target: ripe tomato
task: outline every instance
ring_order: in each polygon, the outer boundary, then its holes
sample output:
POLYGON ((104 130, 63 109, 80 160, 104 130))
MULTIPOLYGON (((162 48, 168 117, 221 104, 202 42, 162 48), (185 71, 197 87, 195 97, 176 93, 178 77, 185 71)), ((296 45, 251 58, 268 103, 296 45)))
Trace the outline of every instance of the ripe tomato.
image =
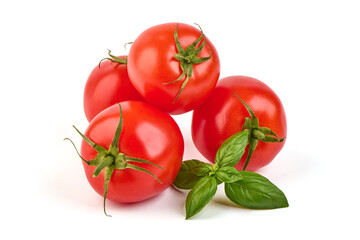
MULTIPOLYGON (((262 82, 254 78, 243 76, 231 76, 219 80, 218 84, 205 103, 198 108, 194 110, 192 121, 192 137, 195 145, 202 155, 212 162, 214 162, 216 153, 222 142, 232 135, 241 131, 244 124, 244 118, 250 116, 245 107, 236 96, 236 94, 252 109, 259 121, 260 127, 266 127, 270 129, 280 137, 286 137, 287 129, 285 112, 282 104, 275 92, 262 82)), ((247 167, 247 170, 254 171, 270 163, 283 147, 285 141, 272 143, 259 141, 247 167)), ((239 170, 243 169, 248 151, 248 146, 246 151, 240 161, 235 167, 239 170)))
MULTIPOLYGON (((107 60, 101 63, 100 65, 95 67, 89 76, 85 86, 84 95, 84 109, 86 117, 89 122, 100 112, 106 108, 114 104, 122 101, 131 100, 143 100, 139 94, 135 89, 130 81, 128 76, 126 64, 121 64, 107 60)), ((126 59, 126 56, 119 56, 123 59, 126 59)))
POLYGON ((220 63, 217 51, 208 38, 205 38, 201 30, 186 24, 168 23, 154 26, 141 33, 132 44, 129 54, 128 63, 128 69, 130 80, 143 98, 148 102, 166 112, 173 114, 180 114, 191 110, 203 103, 216 85, 220 72, 220 63))
MULTIPOLYGON (((174 120, 167 114, 150 105, 140 101, 126 101, 120 103, 122 110, 122 128, 118 144, 119 152, 133 158, 138 158, 146 160, 158 165, 163 169, 147 163, 135 162, 130 161, 132 164, 147 170, 159 179, 163 183, 160 183, 151 175, 141 171, 137 171, 131 168, 119 169, 114 170, 108 183, 107 199, 114 201, 126 203, 141 201, 156 196, 170 186, 174 180, 181 166, 184 148, 184 143, 182 135, 178 126, 174 120)), ((84 135, 96 144, 110 150, 111 145, 120 120, 120 113, 118 103, 100 112, 90 123, 84 135)), ((90 184, 96 192, 103 196, 104 194, 104 182, 106 171, 103 169, 97 177, 92 177, 96 167, 87 165, 84 160, 83 164, 86 176, 90 184)), ((81 156, 87 161, 96 158, 98 153, 83 139, 81 147, 81 156)))

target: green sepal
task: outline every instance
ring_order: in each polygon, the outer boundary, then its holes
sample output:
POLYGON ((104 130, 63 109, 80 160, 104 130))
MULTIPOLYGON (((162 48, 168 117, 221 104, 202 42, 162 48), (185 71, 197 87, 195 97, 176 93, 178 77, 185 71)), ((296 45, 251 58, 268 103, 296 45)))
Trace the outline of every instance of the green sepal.
POLYGON ((249 141, 248 153, 246 157, 245 163, 243 169, 243 171, 245 171, 247 166, 248 166, 249 163, 252 155, 256 148, 258 143, 258 140, 253 138, 249 141))
POLYGON ((271 143, 284 141, 285 138, 283 138, 279 139, 277 135, 270 129, 266 127, 260 127, 259 124, 259 120, 251 108, 235 93, 234 94, 241 102, 249 113, 250 117, 245 117, 245 121, 243 126, 242 127, 242 131, 246 128, 249 132, 248 138, 249 144, 249 149, 244 166, 243 170, 245 171, 250 161, 252 155, 259 141, 271 143))
MULTIPOLYGON (((118 57, 111 54, 111 50, 108 49, 108 53, 109 57, 105 58, 104 58, 101 60, 100 61, 98 65, 99 69, 101 65, 101 63, 105 60, 110 60, 111 62, 115 62, 121 64, 127 64, 127 58, 123 59, 118 57)), ((126 47, 127 44, 130 44, 128 43, 124 45, 126 46, 124 47, 126 47)))
POLYGON ((185 55, 185 51, 180 42, 179 43, 178 34, 178 23, 177 25, 174 33, 174 37, 177 50, 180 55, 185 55))
POLYGON ((269 136, 266 135, 261 141, 271 143, 282 142, 286 139, 285 138, 281 138, 281 139, 269 136))
POLYGON ((96 168, 94 172, 93 173, 93 177, 98 177, 98 176, 102 170, 114 163, 114 158, 111 156, 106 157, 103 161, 102 160, 96 168))
MULTIPOLYGON (((182 57, 187 57, 187 59, 186 59, 188 63, 192 62, 193 59, 197 57, 197 55, 199 55, 205 45, 204 46, 205 42, 203 40, 203 42, 197 49, 196 47, 201 40, 202 40, 203 36, 204 36, 202 30, 201 33, 200 37, 196 39, 193 43, 188 46, 182 54, 183 54, 182 57)), ((176 41, 179 42, 178 38, 176 41)), ((176 30, 177 32, 177 29, 176 30)))
POLYGON ((190 64, 185 64, 186 78, 182 84, 180 89, 178 93, 173 102, 174 103, 179 97, 181 93, 187 84, 189 80, 192 75, 193 71, 193 66, 190 64))
POLYGON ((107 149, 97 144, 92 141, 78 130, 74 125, 73 127, 85 141, 87 143, 99 153, 104 152, 108 151, 107 150, 107 149))
POLYGON ((150 175, 155 178, 158 182, 162 184, 162 181, 159 179, 152 173, 144 168, 140 167, 139 166, 128 163, 127 162, 126 168, 134 169, 135 170, 146 173, 150 175))
MULTIPOLYGON (((116 155, 119 151, 119 142, 122 129, 123 124, 122 109, 121 104, 118 104, 120 113, 120 119, 117 127, 115 132, 113 140, 110 146, 111 148, 116 149, 117 149, 117 151, 116 155)), ((110 150, 111 152, 111 149, 110 150)))
POLYGON ((78 151, 75 145, 71 139, 67 138, 63 139, 66 140, 70 141, 76 151, 77 155, 81 158, 81 160, 87 164, 87 165, 92 166, 96 166, 100 163, 99 162, 98 158, 93 159, 88 161, 83 158, 78 151))
POLYGON ((263 142, 281 142, 286 138, 283 138, 279 139, 272 131, 267 128, 260 127, 258 128, 253 130, 252 133, 252 137, 263 142))
POLYGON ((108 215, 106 212, 106 206, 105 208, 106 201, 108 190, 108 186, 112 175, 114 171, 115 170, 114 165, 109 165, 105 170, 104 185, 104 189, 103 204, 103 208, 105 215, 111 217, 111 215, 108 215))
POLYGON ((198 25, 200 29, 201 35, 192 43, 185 49, 183 47, 179 41, 178 32, 178 24, 175 29, 174 36, 177 53, 173 55, 175 59, 180 62, 180 66, 182 71, 181 75, 175 80, 164 83, 165 84, 170 84, 179 81, 185 77, 185 79, 182 84, 177 95, 176 96, 173 102, 177 100, 187 84, 193 74, 193 64, 200 64, 211 59, 212 53, 210 47, 210 55, 206 57, 197 57, 206 45, 206 39, 200 26, 198 25), (198 46, 197 46, 203 38, 205 40, 198 46))
POLYGON ((266 127, 259 127, 258 130, 267 135, 273 136, 278 139, 278 136, 270 129, 266 127))
POLYGON ((127 162, 131 162, 146 163, 157 167, 163 170, 165 169, 160 166, 150 161, 143 159, 131 157, 125 155, 125 161, 127 162))
POLYGON ((110 145, 109 150, 95 143, 83 134, 74 126, 75 130, 80 134, 84 141, 90 145, 95 150, 98 152, 96 158, 89 161, 85 160, 79 153, 74 144, 70 139, 66 138, 64 140, 69 140, 75 148, 77 153, 82 160, 83 161, 90 166, 96 166, 95 170, 92 177, 98 177, 102 170, 105 170, 104 191, 104 212, 106 216, 111 216, 106 213, 105 206, 106 198, 108 191, 108 186, 112 175, 115 169, 122 170, 128 168, 146 173, 154 177, 158 182, 163 183, 155 175, 146 169, 132 164, 127 162, 136 162, 150 164, 159 168, 164 169, 158 165, 147 160, 127 156, 119 151, 119 142, 122 129, 123 122, 122 109, 120 104, 118 104, 120 113, 120 119, 114 135, 112 143, 110 145))
POLYGON ((252 121, 252 125, 257 127, 259 126, 259 122, 255 114, 251 108, 235 93, 233 94, 240 100, 247 110, 250 115, 252 121))

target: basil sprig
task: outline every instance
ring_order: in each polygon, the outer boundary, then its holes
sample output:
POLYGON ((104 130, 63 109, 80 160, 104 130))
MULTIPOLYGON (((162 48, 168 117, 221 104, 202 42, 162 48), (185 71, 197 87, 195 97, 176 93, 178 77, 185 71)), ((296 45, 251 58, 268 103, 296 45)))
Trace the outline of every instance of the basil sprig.
POLYGON ((248 140, 249 132, 246 128, 246 130, 236 133, 225 140, 219 148, 216 154, 215 161, 220 167, 224 167, 228 166, 232 167, 236 165, 238 163, 245 151, 245 148, 248 143, 248 140))
POLYGON ((189 193, 186 200, 186 219, 187 219, 198 213, 202 209, 207 205, 214 196, 217 190, 217 183, 216 179, 212 176, 206 176, 204 177, 203 177, 197 182, 189 193))
MULTIPOLYGON (((206 176, 207 173, 202 176, 200 175, 199 177, 199 171, 197 171, 197 169, 204 168, 208 165, 212 166, 211 165, 195 159, 184 161, 183 162, 179 172, 173 184, 177 187, 181 189, 192 189, 197 182, 204 176, 206 176)), ((211 170, 208 167, 209 171, 211 170)))
POLYGON ((211 200, 215 195, 218 184, 225 183, 225 192, 227 197, 233 202, 243 207, 253 209, 270 209, 287 207, 288 203, 286 197, 283 192, 267 179, 259 174, 246 171, 238 171, 234 166, 238 163, 245 151, 245 149, 249 142, 249 131, 246 129, 233 135, 224 141, 217 152, 214 165, 194 159, 184 161, 178 174, 173 184, 178 188, 183 189, 191 189, 187 196, 185 205, 186 211, 186 219, 188 219, 202 210, 211 200))
POLYGON ((242 180, 230 183, 225 183, 225 193, 228 198, 233 202, 243 207, 254 209, 272 209, 277 208, 288 207, 288 203, 286 197, 282 191, 272 183, 268 179, 261 175, 256 173, 247 171, 243 171, 242 174, 243 179, 242 180))

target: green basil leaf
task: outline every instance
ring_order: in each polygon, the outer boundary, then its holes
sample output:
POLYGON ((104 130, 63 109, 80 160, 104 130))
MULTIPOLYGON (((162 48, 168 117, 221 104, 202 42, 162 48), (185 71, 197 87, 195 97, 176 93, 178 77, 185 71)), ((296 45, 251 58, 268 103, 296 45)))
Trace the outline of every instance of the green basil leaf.
POLYGON ((207 175, 210 171, 210 169, 212 166, 212 165, 208 163, 202 162, 202 163, 197 165, 197 166, 192 169, 193 173, 197 175, 198 176, 202 177, 207 175))
POLYGON ((192 170, 198 166, 205 164, 205 163, 195 159, 191 160, 189 160, 183 161, 180 169, 176 178, 173 183, 177 188, 184 189, 192 189, 195 184, 201 179, 201 176, 197 176, 192 170))
POLYGON ((246 171, 242 172, 243 180, 231 183, 225 183, 225 192, 227 197, 233 202, 243 207, 254 209, 273 209, 277 208, 288 207, 288 202, 286 197, 283 192, 266 178, 259 174, 246 171))
POLYGON ((233 167, 223 167, 219 169, 218 169, 215 174, 217 179, 222 182, 229 183, 235 182, 243 179, 241 172, 240 172, 236 169, 233 167))
POLYGON ((195 184, 193 188, 189 193, 186 199, 186 219, 187 219, 193 216, 203 209, 209 202, 214 196, 217 190, 217 183, 215 177, 211 176, 207 176, 202 178, 195 184))
POLYGON ((232 167, 236 165, 240 160, 245 151, 245 149, 248 143, 248 130, 246 129, 231 136, 223 142, 221 146, 219 148, 216 154, 215 161, 215 163, 218 163, 219 167, 223 167, 228 166, 232 167))

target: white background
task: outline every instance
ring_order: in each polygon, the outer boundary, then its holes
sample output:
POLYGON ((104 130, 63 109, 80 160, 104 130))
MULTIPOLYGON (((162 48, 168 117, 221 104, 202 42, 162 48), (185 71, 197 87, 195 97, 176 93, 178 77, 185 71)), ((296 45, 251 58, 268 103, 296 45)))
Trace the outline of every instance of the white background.
MULTIPOLYGON (((23 239, 29 237, 40 239, 60 239, 68 238, 96 239, 110 237, 118 239, 187 239, 217 237, 243 239, 310 239, 330 237, 348 239, 359 239, 359 142, 360 27, 360 8, 355 1, 155 1, 1 1, 0 6, 0 86, 1 122, 0 126, 1 166, 0 179, 2 195, 0 199, 1 234, 7 235, 7 239, 23 239), (75 124, 80 130, 85 131, 87 123, 82 106, 83 88, 89 73, 106 54, 108 48, 118 55, 128 53, 123 47, 124 43, 134 40, 143 30, 156 24, 173 21, 200 24, 206 35, 217 48, 221 62, 221 77, 233 75, 246 75, 260 79, 270 86, 282 100, 287 114, 288 124, 287 141, 282 151, 272 163, 259 172, 283 190, 289 200, 290 208, 271 210, 249 210, 235 207, 220 190, 211 203, 191 220, 185 221, 184 203, 186 195, 171 188, 155 198, 141 203, 124 205, 108 202, 107 209, 113 218, 105 217, 102 211, 102 198, 94 192, 87 182, 79 159, 70 143, 62 141, 66 137, 72 138, 79 147, 81 139, 71 126, 75 124)), ((184 159, 193 158, 204 160, 192 145, 190 133, 191 113, 174 117, 183 131, 186 144, 184 159)))

